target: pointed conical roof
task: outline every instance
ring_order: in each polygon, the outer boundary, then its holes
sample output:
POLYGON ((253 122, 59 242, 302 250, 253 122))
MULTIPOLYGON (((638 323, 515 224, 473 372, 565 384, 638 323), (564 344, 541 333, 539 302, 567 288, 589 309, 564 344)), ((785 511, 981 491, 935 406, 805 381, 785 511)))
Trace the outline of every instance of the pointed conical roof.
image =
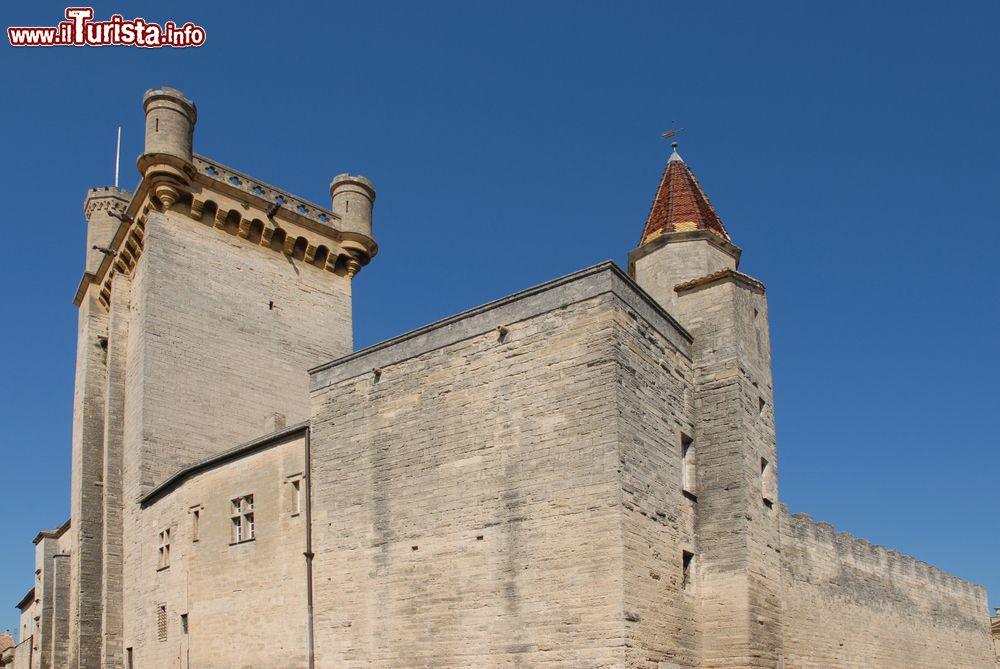
POLYGON ((641 246, 667 233, 697 230, 709 230, 718 234, 726 240, 731 241, 729 236, 708 198, 690 169, 677 152, 675 143, 673 152, 668 161, 644 228, 639 245, 641 246))

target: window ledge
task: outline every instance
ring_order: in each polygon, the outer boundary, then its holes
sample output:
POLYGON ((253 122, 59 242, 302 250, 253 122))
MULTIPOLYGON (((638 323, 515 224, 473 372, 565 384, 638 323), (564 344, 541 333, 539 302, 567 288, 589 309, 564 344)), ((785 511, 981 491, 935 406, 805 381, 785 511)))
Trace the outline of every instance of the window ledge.
POLYGON ((229 546, 235 546, 252 543, 255 541, 256 537, 252 538, 246 539, 243 540, 234 542, 230 542, 229 546))
POLYGON ((697 502, 697 495, 693 493, 688 490, 683 490, 682 492, 684 496, 685 497, 693 501, 697 502))
POLYGON ((170 565, 166 565, 157 568, 157 572, 161 572, 166 570, 170 568, 170 565))

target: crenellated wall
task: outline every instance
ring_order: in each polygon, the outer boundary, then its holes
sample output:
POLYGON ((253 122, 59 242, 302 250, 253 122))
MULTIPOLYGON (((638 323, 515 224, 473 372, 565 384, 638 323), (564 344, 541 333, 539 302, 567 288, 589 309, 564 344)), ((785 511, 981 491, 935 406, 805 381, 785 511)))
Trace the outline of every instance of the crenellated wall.
POLYGON ((838 531, 826 523, 817 523, 803 513, 790 516, 781 508, 782 586, 785 669, 869 669, 873 667, 908 669, 991 669, 995 661, 989 631, 986 592, 982 587, 947 574, 923 562, 838 531))

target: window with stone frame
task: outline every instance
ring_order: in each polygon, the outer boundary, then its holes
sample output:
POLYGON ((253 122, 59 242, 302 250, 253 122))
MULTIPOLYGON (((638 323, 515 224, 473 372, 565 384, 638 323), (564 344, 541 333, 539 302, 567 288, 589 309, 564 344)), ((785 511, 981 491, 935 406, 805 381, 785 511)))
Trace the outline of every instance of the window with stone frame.
POLYGON ((158 569, 164 569, 169 567, 170 563, 170 552, 171 530, 167 528, 159 532, 158 551, 158 569))
POLYGON ((696 493, 696 453, 693 439, 686 434, 680 433, 680 461, 681 487, 683 492, 693 497, 696 493))
POLYGON ((199 541, 200 537, 201 514, 202 508, 200 505, 191 508, 191 538, 193 542, 199 541))
POLYGON ((157 634, 159 642, 163 642, 167 640, 167 618, 166 605, 160 605, 157 610, 157 634))
POLYGON ((235 544, 254 540, 255 535, 254 516, 254 497, 252 493, 231 500, 231 543, 235 544))
POLYGON ((774 489, 774 478, 771 466, 766 458, 760 458, 761 468, 761 494, 764 504, 768 509, 773 508, 774 501, 776 496, 774 489))
POLYGON ((297 516, 303 511, 303 488, 302 484, 303 480, 302 476, 298 475, 289 480, 290 485, 289 502, 290 512, 292 516, 297 516))

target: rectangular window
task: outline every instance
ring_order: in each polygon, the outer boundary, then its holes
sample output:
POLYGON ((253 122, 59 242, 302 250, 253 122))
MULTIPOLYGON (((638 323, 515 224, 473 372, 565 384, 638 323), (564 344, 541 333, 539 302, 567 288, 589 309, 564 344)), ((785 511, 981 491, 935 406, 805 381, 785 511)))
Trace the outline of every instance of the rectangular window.
POLYGON ((768 508, 772 508, 774 501, 774 494, 772 484, 772 475, 770 469, 770 465, 767 459, 761 457, 761 493, 764 504, 768 508))
POLYGON ((193 542, 197 542, 200 537, 200 525, 201 507, 194 507, 191 511, 191 536, 193 542))
POLYGON ((231 516, 232 528, 231 539, 232 543, 239 543, 253 540, 255 535, 254 520, 254 503, 253 494, 240 497, 231 500, 231 516))
POLYGON ((682 491, 691 495, 695 495, 696 489, 695 450, 694 443, 692 438, 682 433, 680 437, 681 442, 680 447, 680 463, 682 491))
POLYGON ((126 649, 126 663, 125 665, 126 669, 134 669, 133 649, 134 648, 130 647, 126 649))
POLYGON ((186 614, 181 614, 180 618, 181 624, 181 629, 182 633, 186 635, 188 632, 188 614, 184 613, 186 614))
POLYGON ((157 631, 158 639, 161 643, 167 640, 167 620, 166 605, 159 605, 157 612, 157 631))
POLYGON ((168 527, 159 533, 158 556, 158 569, 164 569, 170 566, 170 536, 171 532, 168 527))
POLYGON ((302 478, 291 480, 291 505, 292 515, 295 516, 300 514, 302 510, 302 478))
POLYGON ((687 551, 682 551, 682 589, 687 590, 691 589, 693 574, 693 566, 694 554, 687 551))

